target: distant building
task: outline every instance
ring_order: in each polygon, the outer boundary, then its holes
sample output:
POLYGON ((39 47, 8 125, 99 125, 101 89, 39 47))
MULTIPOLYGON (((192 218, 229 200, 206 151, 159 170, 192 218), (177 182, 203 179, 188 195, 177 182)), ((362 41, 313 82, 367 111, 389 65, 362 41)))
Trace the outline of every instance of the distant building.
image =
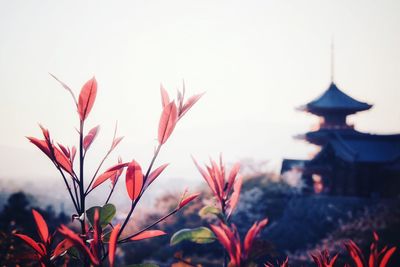
POLYGON ((316 115, 321 118, 318 128, 297 137, 320 147, 320 151, 310 160, 283 159, 281 173, 294 170, 302 172, 302 176, 308 186, 306 190, 310 192, 323 193, 338 195, 376 196, 400 196, 400 134, 388 135, 383 135, 364 133, 355 130, 353 125, 349 125, 346 120, 346 116, 370 109, 372 105, 358 101, 343 92, 332 82, 327 90, 318 98, 299 108, 299 109, 316 115))

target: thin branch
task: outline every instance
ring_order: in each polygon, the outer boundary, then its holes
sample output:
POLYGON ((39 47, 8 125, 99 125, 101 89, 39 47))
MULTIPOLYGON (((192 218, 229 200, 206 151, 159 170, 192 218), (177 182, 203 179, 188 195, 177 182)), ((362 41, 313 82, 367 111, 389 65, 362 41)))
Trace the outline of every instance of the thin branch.
POLYGON ((146 227, 134 234, 124 239, 119 241, 118 243, 124 243, 128 241, 132 238, 144 232, 153 227, 162 221, 166 219, 176 213, 176 212, 180 210, 177 208, 175 209, 166 215, 162 217, 153 223, 146 227))
POLYGON ((125 219, 125 220, 120 229, 117 236, 117 241, 118 239, 122 233, 128 222, 138 202, 136 201, 132 201, 131 209, 130 210, 126 218, 125 219))
POLYGON ((111 151, 110 149, 103 158, 95 172, 88 186, 85 191, 85 195, 89 194, 92 190, 91 188, 90 190, 90 188, 94 181, 100 169, 109 155, 110 155, 111 151))
POLYGON ((108 204, 109 201, 113 192, 114 192, 114 190, 116 183, 112 186, 112 188, 110 192, 104 205, 108 204))
POLYGON ((79 213, 79 206, 76 202, 73 195, 70 187, 65 176, 60 167, 56 164, 55 165, 56 167, 59 171, 62 176, 69 193, 72 200, 77 213, 79 213))
MULTIPOLYGON (((142 191, 141 192, 135 201, 132 201, 131 209, 130 210, 124 222, 119 231, 117 239, 117 241, 127 224, 137 204, 141 198, 145 190, 144 191, 142 187, 142 191)), ((149 175, 156 159, 159 153, 162 146, 163 145, 159 144, 156 150, 149 166, 143 179, 144 179, 143 184, 146 182, 147 178, 149 175)))

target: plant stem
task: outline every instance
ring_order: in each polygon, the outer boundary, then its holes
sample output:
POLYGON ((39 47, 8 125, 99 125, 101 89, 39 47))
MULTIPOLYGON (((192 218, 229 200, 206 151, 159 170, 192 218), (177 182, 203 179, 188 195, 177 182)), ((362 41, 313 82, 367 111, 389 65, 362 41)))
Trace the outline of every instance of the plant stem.
MULTIPOLYGON (((223 218, 225 222, 222 222, 228 224, 228 219, 230 218, 227 218, 226 211, 226 204, 224 199, 222 199, 221 202, 221 207, 223 218)), ((228 265, 228 259, 227 254, 225 248, 223 251, 223 267, 227 267, 228 265)))
MULTIPOLYGON (((84 182, 84 162, 83 141, 83 133, 84 123, 82 120, 80 123, 79 144, 80 142, 79 149, 79 153, 80 159, 79 157, 80 169, 79 185, 80 201, 80 207, 81 209, 80 216, 85 213, 85 203, 84 182)), ((81 222, 81 229, 82 235, 86 235, 85 226, 85 217, 81 222)))
POLYGON ((113 185, 111 190, 104 205, 108 204, 108 203, 113 192, 117 181, 116 181, 114 185, 113 185))
POLYGON ((134 237, 153 227, 162 221, 166 219, 176 213, 179 209, 175 209, 166 215, 162 217, 150 225, 146 227, 134 234, 128 237, 123 239, 124 240, 119 241, 119 243, 124 243, 126 242, 133 237, 134 237))
MULTIPOLYGON (((136 206, 144 192, 143 190, 134 202, 133 200, 132 202, 131 208, 124 222, 119 231, 117 239, 118 240, 130 218, 136 206)), ((144 185, 146 181, 148 176, 149 176, 150 172, 159 153, 162 145, 160 144, 159 144, 156 150, 148 168, 144 177, 142 178, 144 179, 143 183, 144 185)))
POLYGON ((73 184, 75 196, 77 203, 78 208, 77 213, 79 213, 80 207, 79 199, 77 189, 78 186, 76 181, 75 180, 74 178, 73 180, 73 184))
POLYGON ((111 148, 103 158, 95 172, 88 186, 85 191, 85 195, 86 195, 91 192, 90 188, 96 177, 100 169, 104 162, 110 154, 111 152, 111 148))
POLYGON ((79 199, 75 200, 75 199, 73 195, 70 187, 65 176, 60 167, 56 165, 57 168, 62 176, 69 193, 72 200, 77 213, 79 213, 79 206, 76 201, 79 199))
MULTIPOLYGON (((80 216, 83 216, 83 219, 80 220, 81 226, 81 230, 83 242, 86 243, 86 237, 85 216, 85 202, 84 181, 84 161, 83 140, 83 136, 84 122, 82 119, 80 122, 79 143, 79 158, 80 172, 79 182, 80 204, 80 216)), ((84 266, 89 266, 88 258, 85 256, 83 260, 84 266)))
POLYGON ((163 145, 159 144, 156 150, 149 166, 144 177, 144 182, 146 181, 149 175, 151 170, 158 155, 162 146, 163 145))
POLYGON ((128 222, 136 206, 137 201, 132 201, 132 203, 131 208, 126 218, 119 231, 117 237, 117 241, 118 239, 122 233, 128 222))

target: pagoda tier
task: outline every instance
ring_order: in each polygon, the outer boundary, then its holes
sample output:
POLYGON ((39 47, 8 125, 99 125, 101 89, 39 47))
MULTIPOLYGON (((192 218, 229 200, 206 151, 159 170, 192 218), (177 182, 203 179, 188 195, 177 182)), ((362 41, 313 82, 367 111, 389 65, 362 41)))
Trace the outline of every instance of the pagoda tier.
POLYGON ((321 117, 321 121, 319 127, 321 129, 351 129, 354 127, 347 124, 346 119, 347 116, 358 112, 370 109, 372 105, 354 99, 343 92, 332 82, 329 87, 321 96, 298 109, 306 111, 321 117))

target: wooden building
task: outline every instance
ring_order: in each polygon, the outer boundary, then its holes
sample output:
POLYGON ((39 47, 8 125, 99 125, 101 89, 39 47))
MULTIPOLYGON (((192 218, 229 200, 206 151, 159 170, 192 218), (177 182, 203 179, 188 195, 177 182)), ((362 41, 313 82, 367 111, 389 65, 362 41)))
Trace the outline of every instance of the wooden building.
POLYGON ((318 98, 299 108, 300 110, 311 113, 320 117, 320 122, 317 129, 298 136, 298 138, 305 140, 320 147, 319 151, 312 159, 304 160, 285 159, 282 164, 282 173, 289 171, 294 168, 301 170, 303 178, 307 186, 306 191, 339 195, 378 196, 400 196, 400 134, 388 135, 382 135, 359 132, 347 122, 347 116, 370 109, 372 105, 357 100, 349 96, 342 91, 332 82, 327 90, 318 98))

